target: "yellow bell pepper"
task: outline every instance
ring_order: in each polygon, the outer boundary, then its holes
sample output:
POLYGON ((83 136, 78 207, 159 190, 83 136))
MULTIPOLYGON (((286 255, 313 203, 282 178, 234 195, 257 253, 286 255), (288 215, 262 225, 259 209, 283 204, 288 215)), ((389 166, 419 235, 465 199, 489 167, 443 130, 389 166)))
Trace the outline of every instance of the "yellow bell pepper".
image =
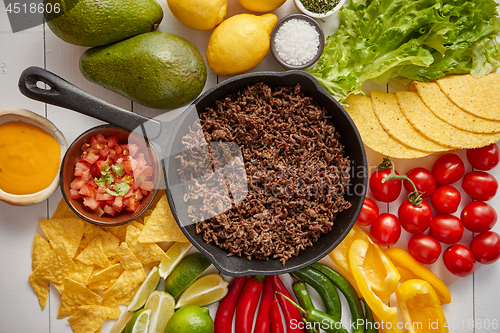
POLYGON ((434 289, 441 303, 446 304, 451 303, 451 295, 449 290, 445 283, 429 269, 421 263, 416 260, 410 253, 402 249, 393 247, 384 250, 385 255, 391 260, 398 270, 404 280, 417 279, 421 279, 427 281, 434 289))
POLYGON ((404 282, 396 289, 396 296, 401 313, 405 322, 405 327, 409 333, 446 332, 448 332, 446 321, 439 299, 433 287, 426 281, 419 279, 412 279, 404 282))
POLYGON ((362 239, 357 239, 350 245, 349 252, 349 262, 350 270, 358 287, 359 291, 369 306, 377 317, 386 322, 397 323, 398 319, 398 312, 397 307, 391 307, 386 304, 389 300, 390 295, 396 290, 400 279, 400 275, 394 266, 383 253, 381 249, 377 245, 362 239))
POLYGON ((388 324, 380 319, 374 315, 374 318, 377 324, 376 328, 378 329, 378 333, 402 333, 405 332, 398 328, 400 327, 404 327, 403 323, 392 323, 388 324))

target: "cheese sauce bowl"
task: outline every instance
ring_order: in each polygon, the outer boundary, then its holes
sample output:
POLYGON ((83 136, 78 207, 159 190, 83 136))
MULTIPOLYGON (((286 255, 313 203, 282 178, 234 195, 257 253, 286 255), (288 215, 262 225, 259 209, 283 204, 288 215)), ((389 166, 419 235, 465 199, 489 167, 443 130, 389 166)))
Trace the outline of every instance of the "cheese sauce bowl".
MULTIPOLYGON (((32 193, 26 192, 26 194, 13 194, 14 190, 3 188, 0 183, 0 200, 12 205, 21 206, 35 205, 44 201, 50 197, 59 186, 59 171, 65 153, 68 147, 66 140, 63 134, 54 124, 44 117, 28 110, 15 108, 0 109, 0 126, 10 124, 22 124, 35 127, 44 131, 40 134, 44 135, 44 132, 52 137, 58 145, 60 150, 57 163, 57 157, 53 159, 54 176, 53 180, 45 188, 43 185, 33 186, 37 189, 32 193)), ((27 141, 20 143, 23 147, 23 151, 18 151, 15 157, 8 156, 12 163, 19 163, 23 165, 33 164, 33 161, 24 161, 23 159, 29 153, 30 149, 39 149, 44 152, 45 147, 35 145, 42 145, 38 142, 31 144, 27 141)), ((42 171, 45 166, 43 161, 41 165, 36 164, 32 169, 42 171)), ((0 154, 7 154, 7 147, 0 147, 0 154)), ((6 172, 6 165, 0 165, 0 172, 6 172)))

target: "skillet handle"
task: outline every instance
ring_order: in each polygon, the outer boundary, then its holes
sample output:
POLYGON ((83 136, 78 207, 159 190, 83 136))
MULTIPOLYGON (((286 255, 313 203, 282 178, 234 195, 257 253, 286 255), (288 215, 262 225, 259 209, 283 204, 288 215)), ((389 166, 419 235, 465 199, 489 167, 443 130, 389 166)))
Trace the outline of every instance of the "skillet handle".
POLYGON ((161 126, 160 122, 126 110, 95 97, 82 90, 74 85, 51 72, 39 67, 34 66, 26 69, 22 72, 19 81, 18 86, 22 94, 32 99, 62 107, 87 115, 123 128, 130 131, 135 131, 138 127, 142 127, 144 133, 149 140, 158 137, 161 131, 161 126), (48 87, 48 89, 39 88, 36 84, 43 81, 48 87))

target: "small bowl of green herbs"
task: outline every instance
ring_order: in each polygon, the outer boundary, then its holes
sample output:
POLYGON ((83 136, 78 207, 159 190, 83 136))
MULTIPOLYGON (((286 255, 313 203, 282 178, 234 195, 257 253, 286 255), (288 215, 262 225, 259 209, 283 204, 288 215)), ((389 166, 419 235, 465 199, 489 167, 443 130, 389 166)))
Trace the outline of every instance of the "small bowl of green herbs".
POLYGON ((328 17, 338 12, 344 4, 346 0, 294 0, 294 2, 299 11, 311 17, 319 19, 328 17))

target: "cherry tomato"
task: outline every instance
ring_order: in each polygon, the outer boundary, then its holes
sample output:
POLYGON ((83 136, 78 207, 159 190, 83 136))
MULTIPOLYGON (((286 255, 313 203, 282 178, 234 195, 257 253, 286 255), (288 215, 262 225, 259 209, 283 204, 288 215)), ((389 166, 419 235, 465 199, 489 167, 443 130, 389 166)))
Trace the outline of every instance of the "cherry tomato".
POLYGON ((441 156, 437 159, 432 168, 432 174, 434 175, 436 182, 442 185, 446 185, 451 184, 461 179, 465 172, 465 167, 463 162, 458 155, 449 153, 441 156))
POLYGON ((482 233, 490 230, 496 224, 497 220, 497 214, 494 208, 490 205, 484 202, 478 201, 473 201, 464 207, 461 213, 461 219, 463 224, 465 228, 473 232, 482 233))
POLYGON ((468 149, 466 152, 467 159, 471 166, 476 169, 485 171, 493 169, 499 162, 500 148, 499 150, 498 146, 494 143, 487 146, 481 148, 473 149, 468 149))
POLYGON ((498 183, 494 176, 486 172, 482 171, 473 171, 467 173, 464 177, 462 183, 462 187, 464 190, 472 199, 480 201, 487 201, 491 199, 495 196, 498 189, 498 183))
MULTIPOLYGON (((402 180, 392 180, 382 183, 382 180, 392 171, 388 170, 377 170, 370 176, 369 185, 370 190, 375 200, 383 202, 388 203, 395 201, 399 197, 402 187, 402 180)), ((398 175, 397 171, 394 172, 398 175)))
POLYGON ((371 226, 370 230, 370 234, 374 242, 381 246, 391 246, 395 244, 399 239, 401 234, 401 227, 397 217, 395 215, 388 213, 381 213, 377 218, 371 226))
POLYGON ((487 231, 489 232, 482 233, 474 237, 470 244, 470 248, 474 255, 478 263, 485 264, 491 264, 497 261, 500 257, 500 235, 493 231, 487 231))
POLYGON ((457 211, 460 204, 461 199, 461 195, 459 191, 454 187, 449 185, 444 185, 446 186, 441 186, 437 188, 435 192, 431 197, 431 201, 432 205, 437 212, 444 214, 451 214, 457 211))
MULTIPOLYGON (((428 170, 424 168, 420 167, 415 168, 410 170, 407 174, 408 178, 412 180, 416 187, 418 191, 422 193, 421 197, 424 198, 429 197, 435 192, 436 188, 436 181, 432 173, 428 170)), ((414 191, 414 188, 408 180, 404 180, 403 184, 405 188, 409 193, 414 191)))
POLYGON ((430 235, 432 236, 440 242, 447 244, 454 244, 460 241, 464 232, 464 228, 461 220, 457 217, 453 215, 440 215, 433 218, 430 227, 430 235))
POLYGON ((422 233, 428 229, 431 223, 432 219, 432 212, 431 208, 428 203, 423 199, 420 207, 413 205, 407 198, 400 206, 398 210, 398 216, 401 226, 407 231, 411 233, 418 234, 422 233))
POLYGON ((371 198, 365 197, 365 199, 360 213, 356 221, 357 225, 367 226, 371 225, 375 221, 379 214, 379 208, 377 204, 371 198))
POLYGON ((420 234, 411 237, 408 243, 408 250, 413 257, 418 261, 424 264, 432 264, 437 261, 441 253, 442 249, 440 244, 433 236, 420 234))
POLYGON ((476 261, 474 255, 470 249, 465 246, 461 244, 454 244, 449 247, 444 251, 443 256, 443 261, 447 269, 453 274, 457 276, 464 277, 469 275, 473 273, 475 269, 475 265, 476 261))

